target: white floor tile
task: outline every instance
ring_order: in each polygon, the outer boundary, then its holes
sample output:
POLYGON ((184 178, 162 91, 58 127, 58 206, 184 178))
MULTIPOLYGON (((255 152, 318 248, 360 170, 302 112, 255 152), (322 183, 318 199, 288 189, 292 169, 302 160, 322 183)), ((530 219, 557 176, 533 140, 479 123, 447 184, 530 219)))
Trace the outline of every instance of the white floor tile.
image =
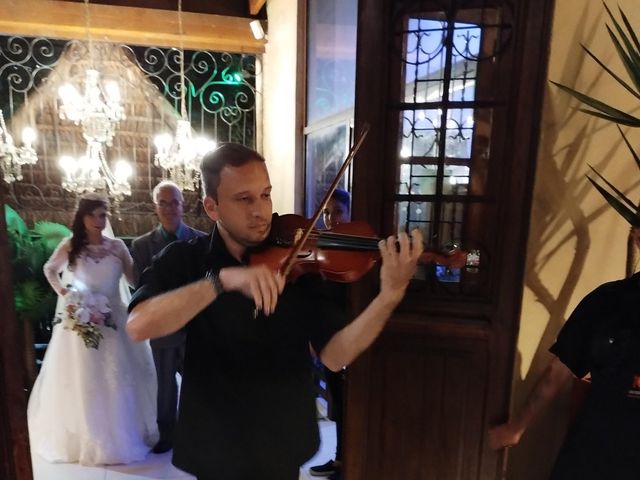
POLYGON ((78 464, 60 463, 50 463, 36 454, 32 455, 33 473, 34 480, 105 480, 106 474, 105 468, 84 466, 78 464))
MULTIPOLYGON (((144 461, 126 465, 118 465, 103 467, 89 467, 76 464, 53 464, 36 455, 32 456, 34 475, 34 480, 171 480, 194 480, 194 477, 178 469, 171 464, 171 452, 160 455, 149 454, 144 461)), ((322 464, 334 458, 336 444, 335 423, 327 420, 320 420, 319 425, 321 440, 320 448, 316 455, 301 467, 300 480, 318 479, 307 474, 309 467, 315 465, 322 464)))
POLYGON ((311 466, 320 465, 325 463, 330 460, 335 458, 336 444, 336 438, 335 423, 328 420, 321 420, 318 424, 320 429, 321 443, 319 450, 313 457, 302 466, 299 479, 301 480, 318 479, 318 477, 314 477, 309 474, 308 471, 311 466))
POLYGON ((194 478, 171 465, 171 451, 161 455, 150 454, 145 461, 131 464, 111 466, 105 468, 106 472, 105 480, 131 480, 154 479, 165 480, 169 478, 174 479, 179 478, 190 479, 194 478))

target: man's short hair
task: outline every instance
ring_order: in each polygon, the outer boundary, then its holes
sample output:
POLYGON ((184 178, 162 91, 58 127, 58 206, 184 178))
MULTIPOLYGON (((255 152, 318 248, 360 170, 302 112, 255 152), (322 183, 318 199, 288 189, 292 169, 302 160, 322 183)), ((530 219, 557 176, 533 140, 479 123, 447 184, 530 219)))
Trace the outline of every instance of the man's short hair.
POLYGON ((203 196, 208 196, 217 201, 217 189, 220 183, 220 175, 223 168, 227 166, 238 167, 253 161, 265 162, 264 157, 254 150, 240 144, 232 143, 223 143, 216 149, 205 154, 201 163, 201 169, 203 196))
POLYGON ((155 205, 158 201, 159 192, 160 194, 161 189, 170 187, 175 189, 180 193, 181 201, 184 201, 184 197, 180 188, 177 184, 171 181, 167 180, 163 180, 157 184, 154 188, 152 192, 152 198, 155 205))

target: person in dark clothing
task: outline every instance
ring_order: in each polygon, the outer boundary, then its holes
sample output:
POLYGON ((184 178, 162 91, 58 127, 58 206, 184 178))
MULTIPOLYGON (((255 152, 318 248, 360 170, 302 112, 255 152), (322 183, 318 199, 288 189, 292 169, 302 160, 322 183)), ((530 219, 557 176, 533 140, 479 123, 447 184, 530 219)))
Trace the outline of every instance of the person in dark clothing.
MULTIPOLYGON (((178 185, 169 181, 161 181, 154 189, 152 194, 159 225, 149 232, 133 240, 131 247, 131 252, 134 262, 134 277, 137 288, 142 271, 151 265, 152 258, 173 241, 186 241, 206 234, 183 224, 183 195, 178 185)), ((157 405, 157 420, 160 437, 153 449, 153 453, 164 453, 172 448, 177 409, 178 389, 175 373, 182 373, 186 334, 183 329, 167 336, 150 340, 158 382, 157 405)))
POLYGON ((268 243, 272 220, 271 184, 264 159, 256 152, 240 145, 226 144, 204 156, 201 167, 205 197, 203 201, 205 212, 216 223, 212 235, 187 242, 176 242, 166 248, 143 274, 129 307, 128 333, 135 340, 160 337, 186 327, 187 334, 184 371, 173 457, 174 465, 205 480, 294 480, 298 478, 299 466, 314 454, 319 444, 311 371, 310 343, 328 368, 339 372, 373 342, 402 298, 422 252, 422 234, 414 230, 411 241, 406 233, 381 241, 380 292, 362 313, 346 326, 339 309, 302 285, 290 283, 264 265, 249 266, 248 258, 253 250, 268 243))
POLYGON ((568 432, 553 469, 550 479, 625 479, 638 477, 637 461, 640 450, 640 436, 637 431, 640 414, 640 323, 636 309, 640 299, 640 273, 629 278, 601 285, 582 300, 564 325, 550 350, 555 356, 532 393, 523 411, 513 417, 508 423, 492 428, 489 433, 489 445, 495 449, 516 445, 524 432, 538 413, 561 389, 574 376, 582 379, 590 373, 591 383, 585 402, 568 432))
MULTIPOLYGON (((342 447, 344 388, 346 369, 336 372, 324 367, 324 376, 331 399, 330 417, 336 424, 336 450, 334 458, 321 465, 312 466, 308 472, 313 476, 327 476, 332 480, 336 480, 340 478, 342 466, 343 452, 342 447)), ((331 196, 323 210, 323 222, 326 228, 330 229, 340 224, 350 222, 351 200, 349 192, 341 189, 336 189, 331 196)), ((347 300, 346 285, 326 282, 320 287, 325 291, 326 295, 344 304, 347 300)))

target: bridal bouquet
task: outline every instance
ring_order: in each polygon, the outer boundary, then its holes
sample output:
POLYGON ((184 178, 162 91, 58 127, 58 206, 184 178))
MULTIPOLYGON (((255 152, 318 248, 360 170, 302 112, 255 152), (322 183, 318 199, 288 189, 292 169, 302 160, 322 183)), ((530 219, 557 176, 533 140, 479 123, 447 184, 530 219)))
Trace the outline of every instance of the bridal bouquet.
POLYGON ((63 328, 74 331, 82 338, 87 348, 93 348, 98 349, 100 341, 104 336, 100 328, 102 326, 116 329, 116 325, 111 318, 111 309, 107 297, 101 294, 88 291, 81 291, 73 287, 69 287, 69 291, 65 296, 65 306, 63 315, 56 318, 54 324, 61 323, 63 328))

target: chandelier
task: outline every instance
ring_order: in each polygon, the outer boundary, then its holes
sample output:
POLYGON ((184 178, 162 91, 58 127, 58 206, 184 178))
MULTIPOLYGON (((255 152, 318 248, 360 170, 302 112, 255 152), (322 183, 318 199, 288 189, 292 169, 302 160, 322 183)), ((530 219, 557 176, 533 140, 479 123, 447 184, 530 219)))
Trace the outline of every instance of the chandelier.
POLYGON ((100 73, 94 68, 93 53, 90 31, 90 23, 89 0, 84 0, 89 62, 89 68, 85 71, 84 90, 82 94, 71 84, 63 84, 58 91, 60 100, 59 117, 63 120, 69 120, 82 127, 82 134, 87 143, 86 154, 78 158, 63 155, 58 162, 65 175, 62 184, 64 189, 78 194, 100 190, 106 190, 117 199, 131 195, 131 187, 128 180, 133 171, 131 165, 125 160, 117 160, 112 170, 106 159, 105 148, 113 145, 113 139, 119 124, 125 117, 118 85, 115 81, 101 82, 100 73))
POLYGON ((131 189, 128 179, 133 173, 129 162, 122 160, 115 161, 113 171, 107 163, 102 142, 93 141, 88 143, 85 155, 77 159, 70 156, 64 156, 60 158, 59 164, 65 174, 62 184, 63 188, 69 191, 80 193, 108 190, 117 200, 126 195, 131 195, 131 189))
POLYGON ((194 190, 197 186, 201 159, 205 153, 216 148, 216 142, 202 138, 193 138, 191 124, 184 116, 177 121, 176 132, 174 137, 166 133, 157 135, 154 140, 157 151, 155 158, 155 164, 168 171, 169 177, 183 189, 188 190, 194 190))
POLYGON ((32 145, 36 137, 35 129, 29 127, 25 127, 22 132, 22 138, 23 146, 19 147, 16 146, 13 139, 6 126, 2 111, 0 108, 0 163, 3 174, 3 178, 6 183, 10 183, 22 180, 22 165, 34 165, 38 160, 36 152, 32 145))
POLYGON ((69 120, 82 127, 83 135, 87 142, 99 142, 111 146, 116 129, 120 121, 124 119, 124 109, 120 103, 120 94, 118 84, 114 81, 105 82, 104 87, 100 82, 100 75, 97 70, 90 68, 86 70, 84 94, 80 94, 72 84, 63 84, 58 91, 61 102, 59 109, 59 115, 62 120, 69 120))
POLYGON ((167 171, 170 178, 183 190, 195 190, 198 184, 200 163, 204 154, 216 148, 216 142, 203 137, 193 138, 191 125, 186 110, 186 94, 187 86, 184 68, 184 57, 182 11, 182 0, 178 0, 178 16, 180 43, 180 82, 181 104, 181 118, 177 121, 176 132, 173 137, 167 133, 157 135, 154 140, 157 152, 154 157, 156 165, 167 171))

